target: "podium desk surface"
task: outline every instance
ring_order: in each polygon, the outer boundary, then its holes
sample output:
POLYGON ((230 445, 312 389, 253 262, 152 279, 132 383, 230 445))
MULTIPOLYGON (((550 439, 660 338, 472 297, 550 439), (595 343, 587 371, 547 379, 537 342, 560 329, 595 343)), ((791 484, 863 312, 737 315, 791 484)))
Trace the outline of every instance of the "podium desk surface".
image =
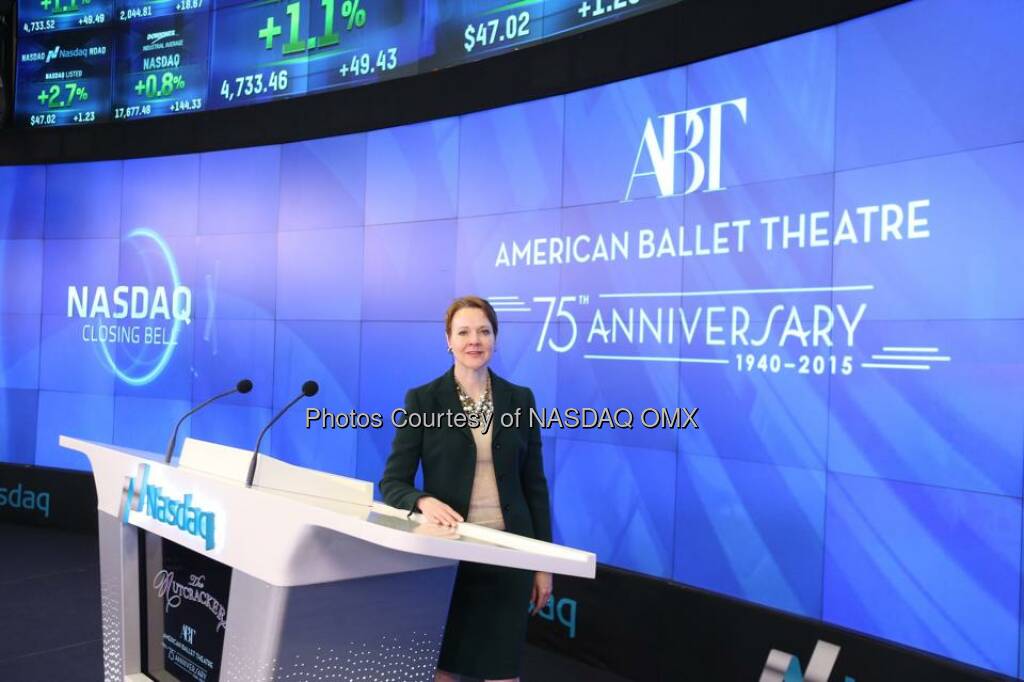
POLYGON ((188 438, 178 467, 165 464, 161 454, 63 436, 60 445, 84 453, 91 463, 96 485, 99 511, 166 538, 277 586, 293 586, 429 568, 467 561, 590 578, 596 574, 595 554, 467 523, 451 529, 428 523, 419 516, 372 500, 372 483, 298 467, 261 454, 253 488, 244 483, 251 452, 188 438), (202 537, 189 521, 208 531, 202 537))

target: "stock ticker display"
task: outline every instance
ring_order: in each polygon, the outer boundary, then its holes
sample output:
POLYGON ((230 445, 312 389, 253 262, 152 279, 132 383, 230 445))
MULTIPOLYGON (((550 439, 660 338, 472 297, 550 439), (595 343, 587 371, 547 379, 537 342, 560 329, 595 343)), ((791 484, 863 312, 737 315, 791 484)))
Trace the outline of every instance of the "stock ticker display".
POLYGON ((33 127, 134 119, 243 105, 402 77, 482 58, 675 3, 679 0, 48 0, 19 0, 15 121, 20 125, 33 127))
POLYGON ((16 118, 31 126, 83 124, 109 120, 111 95, 112 31, 108 28, 49 34, 42 33, 21 38, 18 44, 18 71, 15 101, 16 118))
MULTIPOLYGON (((416 124, 286 144, 150 158, 0 168, 0 461, 85 470, 86 458, 57 445, 61 434, 163 453, 172 424, 191 407, 248 376, 256 387, 197 412, 181 434, 250 449, 260 428, 312 378, 322 391, 276 422, 263 451, 297 465, 377 482, 392 445, 391 415, 407 392, 449 368, 442 314, 454 296, 474 293, 491 299, 501 320, 492 366, 497 374, 532 389, 540 410, 622 410, 638 419, 591 429, 547 422, 541 430, 555 541, 596 552, 598 561, 851 628, 1012 676, 1021 674, 1022 528, 1024 524, 1024 155, 1023 2, 938 0, 900 5, 856 20, 678 68, 553 97, 416 124), (639 419, 646 409, 698 408, 699 428, 647 428, 639 419), (335 426, 307 421, 306 408, 330 411, 335 426), (358 426, 358 417, 383 414, 382 427, 358 426)), ((403 3, 364 3, 328 16, 273 3, 145 18, 153 24, 126 41, 130 90, 117 106, 142 108, 166 82, 142 77, 148 59, 159 60, 175 101, 189 101, 201 48, 189 41, 191 22, 244 21, 274 47, 277 72, 306 89, 336 80, 333 36, 392 12, 386 41, 359 43, 372 68, 383 51, 404 45, 403 3)), ((53 90, 78 115, 105 92, 86 75, 111 57, 88 52, 113 40, 102 27, 26 37, 38 43, 37 95, 51 96, 43 70, 83 72, 53 90)), ((228 77, 236 67, 214 64, 235 100, 247 97, 228 77)), ((555 11, 528 20, 532 27, 565 18, 555 11)), ((205 106, 222 98, 219 84, 206 90, 205 106)))

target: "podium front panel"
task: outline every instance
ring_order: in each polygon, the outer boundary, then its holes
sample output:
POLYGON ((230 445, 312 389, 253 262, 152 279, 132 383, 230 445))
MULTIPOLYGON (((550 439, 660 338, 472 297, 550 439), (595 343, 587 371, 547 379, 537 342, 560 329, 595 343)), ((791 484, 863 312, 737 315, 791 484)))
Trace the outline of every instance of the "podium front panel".
POLYGON ((232 578, 231 597, 221 682, 268 682, 272 680, 299 680, 308 681, 340 679, 397 680, 404 682, 433 682, 456 571, 452 566, 290 588, 274 587, 236 570, 232 578))
POLYGON ((158 682, 218 682, 221 678, 223 648, 229 602, 232 568, 166 539, 140 530, 141 624, 142 672, 158 682))
POLYGON ((99 516, 105 682, 146 679, 162 682, 270 682, 279 680, 392 679, 407 682, 432 682, 441 646, 457 564, 300 586, 277 587, 100 511, 99 516))

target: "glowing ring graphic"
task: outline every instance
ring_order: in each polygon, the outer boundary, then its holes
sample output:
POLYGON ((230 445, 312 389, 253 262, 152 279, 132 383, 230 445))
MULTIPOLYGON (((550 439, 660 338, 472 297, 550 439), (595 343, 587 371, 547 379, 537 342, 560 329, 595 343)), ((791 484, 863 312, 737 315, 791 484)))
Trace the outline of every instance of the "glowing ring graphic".
MULTIPOLYGON (((100 340, 100 345, 104 358, 115 375, 127 384, 134 386, 143 386, 153 381, 161 374, 168 364, 175 349, 183 321, 179 318, 175 317, 170 336, 170 342, 166 346, 154 367, 148 372, 140 376, 133 376, 128 374, 119 367, 113 358, 106 341, 100 340)), ((125 238, 145 237, 155 242, 165 258, 175 292, 182 284, 176 262, 168 244, 159 234, 148 228, 137 228, 129 233, 125 238)), ((173 297, 171 305, 173 309, 173 297)))

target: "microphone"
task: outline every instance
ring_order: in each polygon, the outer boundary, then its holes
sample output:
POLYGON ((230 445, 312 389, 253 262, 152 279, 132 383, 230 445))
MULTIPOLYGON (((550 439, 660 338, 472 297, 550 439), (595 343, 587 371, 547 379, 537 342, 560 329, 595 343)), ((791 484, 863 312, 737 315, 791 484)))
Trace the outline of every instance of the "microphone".
POLYGON ((245 394, 251 391, 253 387, 253 382, 247 378, 239 381, 235 387, 219 394, 215 395, 186 413, 176 424, 174 428, 168 444, 165 456, 165 463, 169 464, 171 460, 176 443, 176 438, 180 427, 185 420, 190 416, 215 401, 232 394, 236 393, 245 394))
POLYGON ((302 384, 301 393, 292 400, 279 411, 263 429, 259 435, 251 459, 246 481, 246 487, 250 489, 255 475, 259 450, 260 445, 264 436, 279 418, 285 414, 292 406, 304 397, 311 397, 317 395, 319 388, 317 382, 310 380, 302 384))

